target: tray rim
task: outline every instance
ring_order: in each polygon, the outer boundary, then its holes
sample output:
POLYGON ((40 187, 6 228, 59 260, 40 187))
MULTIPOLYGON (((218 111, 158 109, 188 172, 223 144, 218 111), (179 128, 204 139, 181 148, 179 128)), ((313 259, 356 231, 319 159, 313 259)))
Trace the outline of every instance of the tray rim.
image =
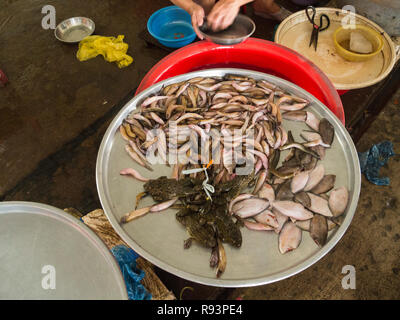
POLYGON ((300 87, 284 79, 265 73, 251 70, 236 68, 215 68, 196 71, 172 77, 156 83, 141 92, 135 96, 125 104, 111 122, 104 135, 99 148, 96 164, 96 182, 99 198, 104 212, 117 234, 138 254, 158 267, 166 271, 184 279, 205 285, 230 288, 239 287, 249 287, 267 284, 282 280, 292 276, 306 269, 324 257, 339 241, 347 230, 355 214, 361 189, 361 175, 360 166, 356 149, 351 137, 343 125, 333 112, 320 101, 311 94, 300 87), (104 180, 102 176, 105 163, 107 163, 104 158, 111 147, 110 143, 114 137, 122 120, 131 112, 136 109, 135 104, 140 101, 148 95, 159 90, 164 86, 173 83, 182 81, 199 76, 221 76, 229 73, 260 77, 272 81, 276 81, 278 86, 284 84, 291 89, 301 93, 302 97, 307 98, 328 113, 336 131, 338 128, 344 136, 350 150, 352 167, 354 168, 354 191, 347 209, 345 220, 332 237, 317 253, 295 266, 285 270, 268 276, 249 279, 236 280, 204 277, 185 271, 180 270, 160 260, 152 255, 139 245, 127 234, 113 214, 106 195, 105 190, 104 180))
POLYGON ((108 248, 95 232, 93 231, 85 224, 78 219, 72 216, 66 212, 56 207, 46 204, 36 202, 24 201, 2 201, 0 204, 0 216, 4 214, 11 214, 15 213, 32 214, 50 217, 78 229, 80 233, 94 245, 102 255, 113 270, 114 272, 114 277, 118 278, 119 280, 117 284, 120 290, 121 295, 120 300, 128 300, 128 296, 125 282, 120 268, 117 262, 108 248))

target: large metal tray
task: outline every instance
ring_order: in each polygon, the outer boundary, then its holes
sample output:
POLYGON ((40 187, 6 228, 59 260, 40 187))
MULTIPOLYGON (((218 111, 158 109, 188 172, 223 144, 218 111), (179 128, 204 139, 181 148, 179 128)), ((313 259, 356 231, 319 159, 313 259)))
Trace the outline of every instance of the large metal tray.
POLYGON ((128 298, 125 283, 118 265, 111 253, 103 242, 84 224, 74 217, 57 208, 34 202, 9 201, 0 203, 0 299, 33 300, 83 299, 87 300, 108 299, 119 300, 128 298))
MULTIPOLYGON (((274 282, 294 275, 314 264, 331 250, 341 238, 349 226, 356 210, 360 190, 361 176, 357 153, 351 138, 343 125, 331 111, 313 96, 297 86, 287 81, 271 75, 243 69, 225 69, 221 68, 194 72, 174 77, 158 83, 143 91, 128 102, 114 119, 105 134, 98 153, 96 175, 98 194, 104 210, 113 227, 123 240, 139 254, 157 266, 177 276, 196 282, 212 286, 233 287, 254 286, 274 282), (124 118, 146 97, 157 92, 166 85, 199 76, 222 76, 228 73, 245 75, 258 79, 265 79, 276 84, 282 89, 311 101, 309 108, 318 117, 326 117, 335 128, 335 139, 333 145, 327 152, 323 163, 327 173, 336 174, 336 186, 347 186, 350 196, 349 202, 342 225, 329 233, 326 245, 321 248, 317 247, 307 232, 303 232, 303 240, 298 249, 283 255, 278 250, 277 234, 270 232, 259 232, 242 229, 243 243, 239 249, 226 245, 227 268, 220 278, 215 277, 214 270, 209 267, 210 251, 195 244, 188 250, 183 249, 183 242, 188 236, 184 228, 175 219, 175 210, 149 214, 124 225, 119 223, 121 217, 127 212, 133 209, 136 195, 143 190, 142 183, 130 178, 118 175, 122 168, 133 167, 149 178, 156 178, 162 175, 170 175, 171 169, 164 165, 155 165, 153 173, 138 166, 129 158, 124 149, 125 142, 121 137, 118 129, 124 118)), ((301 130, 309 128, 304 124, 290 121, 284 121, 284 128, 292 130, 295 140, 300 141, 299 134, 301 130)), ((152 199, 144 199, 142 205, 152 204, 152 199)))

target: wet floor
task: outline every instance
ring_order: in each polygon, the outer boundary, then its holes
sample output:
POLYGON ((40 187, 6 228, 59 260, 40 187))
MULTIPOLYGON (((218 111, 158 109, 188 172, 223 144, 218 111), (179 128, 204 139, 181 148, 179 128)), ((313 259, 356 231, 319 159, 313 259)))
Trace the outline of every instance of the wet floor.
MULTIPOLYGON (((157 48, 150 47, 137 35, 144 30, 147 19, 155 10, 169 4, 167 0, 143 1, 92 0, 82 1, 34 1, 28 2, 21 0, 0 0, 0 43, 7 43, 0 49, 0 67, 8 76, 10 83, 4 88, 0 88, 0 200, 19 200, 41 202, 61 208, 74 207, 81 212, 88 212, 100 207, 95 182, 95 166, 98 148, 107 127, 115 115, 134 92, 140 81, 152 66, 168 53, 157 48), (43 16, 40 9, 46 4, 55 5, 57 23, 71 16, 88 16, 96 22, 96 34, 108 36, 125 35, 125 40, 129 45, 128 53, 134 58, 133 65, 120 70, 115 64, 106 62, 100 57, 82 63, 76 59, 77 45, 60 43, 55 38, 52 30, 43 30, 41 23, 43 16)), ((391 185, 387 187, 374 186, 363 178, 360 201, 354 220, 345 236, 333 250, 317 264, 298 275, 271 285, 231 291, 229 298, 259 299, 314 298, 334 299, 339 298, 352 299, 399 298, 400 280, 400 220, 398 200, 400 196, 400 157, 396 156, 382 170, 382 174, 391 178, 391 185), (341 286, 343 265, 354 265, 357 272, 357 290, 344 290, 341 286)), ((357 145, 358 151, 364 151, 374 143, 389 139, 394 143, 395 151, 400 152, 399 105, 400 94, 399 90, 357 145)), ((257 28, 266 40, 272 38, 273 23, 266 22, 257 28)))

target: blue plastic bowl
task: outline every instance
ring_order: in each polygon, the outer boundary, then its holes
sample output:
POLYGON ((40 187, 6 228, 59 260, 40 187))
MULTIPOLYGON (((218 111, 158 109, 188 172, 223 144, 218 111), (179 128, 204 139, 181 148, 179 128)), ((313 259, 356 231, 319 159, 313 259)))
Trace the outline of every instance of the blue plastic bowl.
POLYGON ((191 16, 184 10, 176 6, 169 6, 159 10, 152 14, 147 23, 148 32, 163 45, 172 48, 180 48, 194 41, 196 35, 191 23, 191 16))

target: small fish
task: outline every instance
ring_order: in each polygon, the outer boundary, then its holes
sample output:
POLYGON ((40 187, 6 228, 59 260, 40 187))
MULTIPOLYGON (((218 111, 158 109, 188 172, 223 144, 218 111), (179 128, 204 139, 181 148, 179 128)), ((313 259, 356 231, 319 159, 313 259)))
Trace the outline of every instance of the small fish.
POLYGON ((187 88, 190 84, 191 83, 187 82, 182 85, 181 86, 175 95, 175 98, 177 98, 181 96, 181 95, 187 88))
POLYGON ((249 149, 245 150, 247 151, 254 154, 256 156, 262 161, 263 166, 267 171, 268 169, 268 159, 266 155, 264 153, 257 150, 249 149))
POLYGON ((254 222, 247 220, 243 220, 244 226, 251 230, 262 231, 271 231, 275 229, 272 226, 258 222, 254 222))
POLYGON ((152 96, 154 97, 149 97, 145 99, 141 105, 142 108, 147 106, 153 103, 154 102, 161 100, 166 99, 169 97, 167 96, 152 96))
POLYGON ((257 222, 272 227, 272 229, 275 229, 279 227, 279 224, 277 219, 274 213, 267 209, 263 211, 257 215, 253 217, 257 222))
POLYGON ((207 92, 211 92, 216 90, 223 84, 219 83, 209 86, 205 86, 198 83, 194 84, 196 86, 200 89, 205 91, 207 92))
POLYGON ((134 142, 130 140, 128 142, 130 146, 134 151, 141 159, 145 165, 151 167, 146 158, 143 154, 139 147, 137 146, 137 142, 134 142))
POLYGON ((119 128, 120 133, 123 139, 128 142, 131 140, 131 137, 129 137, 123 125, 120 125, 119 128))
POLYGON ((233 213, 241 218, 246 218, 254 216, 261 212, 269 207, 269 201, 265 199, 257 198, 249 198, 251 199, 246 199, 236 203, 233 205, 232 210, 233 213))
POLYGON ((322 164, 318 164, 309 174, 309 178, 304 188, 304 191, 309 191, 318 185, 323 178, 325 173, 325 170, 323 165, 322 164))
POLYGON ((297 248, 300 244, 302 239, 302 232, 293 222, 289 221, 285 223, 285 224, 280 232, 279 237, 278 244, 279 242, 279 249, 282 254, 292 251, 297 248))
POLYGON ((321 146, 327 148, 331 147, 330 146, 330 144, 327 144, 323 142, 321 135, 315 132, 305 131, 303 131, 300 135, 308 142, 303 144, 303 145, 307 147, 321 146))
POLYGON ((307 112, 305 111, 289 111, 291 112, 286 112, 282 114, 282 118, 288 120, 294 121, 305 122, 307 118, 307 112))
POLYGON ((295 104, 283 104, 279 105, 280 110, 287 111, 297 111, 301 110, 309 104, 307 103, 297 103, 295 104))
POLYGON ((153 171, 153 169, 147 163, 143 162, 141 158, 138 155, 131 147, 130 145, 126 145, 125 148, 126 151, 133 160, 143 167, 147 168, 148 170, 153 171))
POLYGON ((327 220, 324 216, 316 214, 311 220, 310 227, 310 235, 311 237, 318 246, 321 247, 326 243, 328 233, 328 229, 327 220))
POLYGON ((319 129, 319 126, 320 120, 317 119, 315 115, 311 112, 307 111, 307 116, 306 121, 305 121, 307 125, 316 131, 320 130, 319 129))
POLYGON ((165 117, 168 119, 169 119, 174 111, 184 111, 186 107, 182 105, 172 104, 170 104, 167 108, 167 109, 165 113, 165 117))
POLYGON ((329 200, 329 208, 331 209, 332 213, 335 218, 338 217, 343 214, 347 206, 349 198, 349 194, 347 188, 343 187, 341 187, 334 190, 330 193, 329 200))
POLYGON ((332 124, 325 118, 323 118, 322 120, 321 118, 318 128, 318 130, 321 135, 322 142, 328 145, 331 145, 333 141, 334 137, 334 128, 332 124))
POLYGON ((213 100, 212 98, 213 104, 216 100, 221 99, 231 99, 232 97, 233 96, 229 93, 223 92, 219 92, 217 93, 213 96, 213 100))
POLYGON ((309 172, 307 171, 302 171, 294 176, 291 181, 291 189, 292 193, 296 193, 302 191, 306 185, 309 179, 309 172))
POLYGON ((258 195, 260 198, 264 198, 268 200, 271 204, 274 200, 275 202, 275 192, 271 185, 267 184, 269 183, 264 183, 258 193, 258 195))
POLYGON ((308 196, 309 196, 311 201, 311 205, 308 209, 316 213, 323 215, 327 217, 332 217, 333 215, 329 207, 328 202, 328 201, 312 193, 308 192, 308 196))
POLYGON ((124 124, 123 122, 123 126, 126 132, 126 133, 129 137, 133 139, 136 138, 136 134, 133 132, 132 132, 130 124, 125 122, 124 124))
POLYGON ((304 208, 301 204, 291 201, 276 201, 272 203, 273 208, 280 212, 281 213, 287 216, 297 220, 307 220, 312 218, 313 216, 312 212, 311 212, 304 208))
POLYGON ((279 234, 282 228, 286 222, 289 218, 288 216, 282 214, 278 211, 276 209, 272 208, 272 211, 274 214, 278 223, 278 226, 279 227, 275 228, 275 233, 279 234))
POLYGON ((323 194, 330 191, 334 186, 335 185, 336 175, 329 174, 331 175, 325 175, 322 179, 315 187, 311 189, 311 192, 315 194, 323 194))
MULTIPOLYGON (((228 212, 231 213, 232 213, 232 208, 235 203, 246 199, 252 198, 255 196, 252 194, 243 193, 245 194, 241 194, 235 198, 230 201, 228 208, 228 212)), ((222 172, 223 174, 223 171, 222 172)))
POLYGON ((296 148, 304 152, 309 154, 318 159, 320 159, 318 154, 299 143, 293 142, 294 143, 289 143, 279 148, 281 151, 284 150, 292 148, 296 148))
POLYGON ((242 95, 238 95, 233 97, 228 101, 229 104, 237 102, 241 102, 242 104, 246 104, 248 103, 248 99, 244 96, 242 95))
POLYGON ((311 200, 307 192, 301 191, 303 192, 296 193, 294 197, 294 201, 299 203, 303 205, 304 207, 309 208, 311 205, 311 200))
POLYGON ((263 186, 265 181, 268 174, 268 171, 266 170, 262 170, 259 175, 257 181, 256 185, 253 191, 253 194, 257 194, 259 191, 263 186))
POLYGON ((149 119, 148 119, 142 115, 138 113, 136 113, 132 115, 132 118, 138 120, 143 121, 150 127, 152 127, 152 124, 149 119))
POLYGON ((175 121, 175 124, 179 124, 178 123, 189 118, 202 119, 203 119, 203 116, 195 113, 187 113, 183 115, 175 121))

